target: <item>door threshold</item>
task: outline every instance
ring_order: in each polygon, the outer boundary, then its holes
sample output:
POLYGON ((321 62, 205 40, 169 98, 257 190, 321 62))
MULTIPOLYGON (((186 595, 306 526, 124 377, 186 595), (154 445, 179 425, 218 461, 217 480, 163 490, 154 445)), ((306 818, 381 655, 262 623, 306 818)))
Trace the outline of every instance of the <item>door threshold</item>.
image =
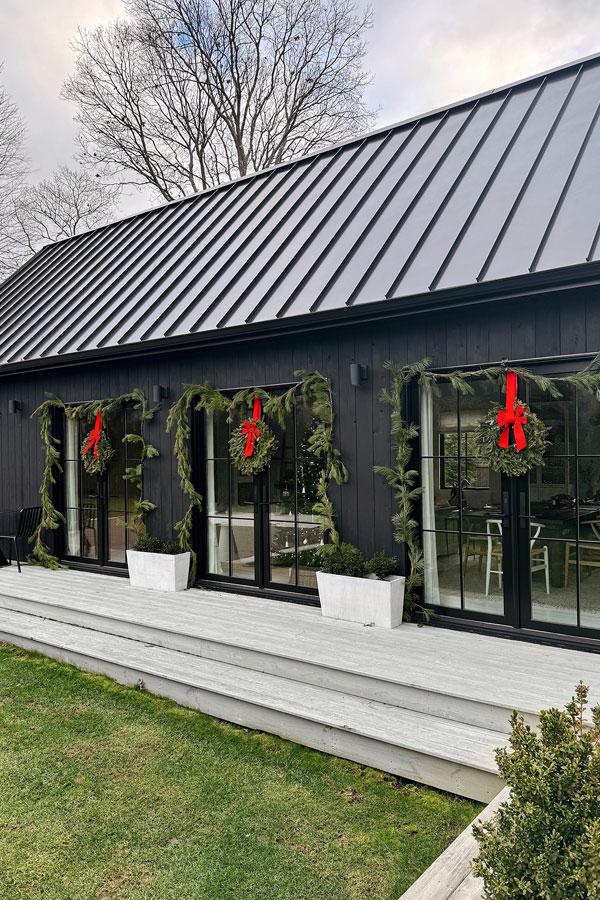
POLYGON ((570 649, 595 653, 600 653, 600 638, 596 638, 531 628, 519 628, 505 624, 443 615, 436 612, 430 622, 433 626, 465 631, 508 639, 559 647, 563 649, 570 649))
POLYGON ((128 577, 129 575, 127 567, 105 566, 95 563, 90 563, 61 559, 61 565, 65 566, 70 569, 81 571, 90 572, 96 574, 113 575, 119 577, 128 577))
POLYGON ((194 586, 205 589, 240 594, 267 599, 271 599, 286 602, 319 607, 320 603, 317 595, 299 593, 288 591, 279 591, 274 588, 260 588, 254 585, 247 585, 238 583, 214 581, 209 579, 199 579, 194 586))

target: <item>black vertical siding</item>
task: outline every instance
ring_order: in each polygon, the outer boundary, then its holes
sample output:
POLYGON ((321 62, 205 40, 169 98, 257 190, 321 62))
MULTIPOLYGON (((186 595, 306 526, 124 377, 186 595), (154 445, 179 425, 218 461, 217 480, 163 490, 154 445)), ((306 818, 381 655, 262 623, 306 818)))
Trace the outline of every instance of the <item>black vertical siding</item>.
POLYGON ((380 549, 393 550, 390 519, 394 508, 390 492, 371 466, 390 462, 389 412, 378 396, 389 379, 382 366, 387 358, 402 363, 430 355, 435 366, 477 365, 507 357, 517 359, 595 352, 600 348, 600 300, 592 289, 578 289, 561 298, 551 295, 535 300, 503 301, 472 309, 424 314, 386 322, 299 335, 248 341, 248 344, 126 361, 95 363, 0 379, 0 509, 7 510, 37 502, 42 460, 37 421, 29 417, 48 391, 69 402, 119 394, 139 386, 151 400, 153 384, 160 384, 170 392, 154 421, 148 425, 147 437, 160 450, 160 457, 146 464, 146 495, 158 505, 149 522, 154 533, 167 534, 185 506, 178 484, 170 437, 165 431, 168 408, 186 383, 207 381, 221 388, 292 382, 295 368, 318 369, 333 379, 337 436, 351 477, 345 487, 332 489, 343 539, 356 543, 368 554, 380 549), (350 385, 349 369, 353 361, 369 366, 369 381, 357 388, 350 385), (8 400, 17 398, 23 405, 22 414, 8 415, 8 400))

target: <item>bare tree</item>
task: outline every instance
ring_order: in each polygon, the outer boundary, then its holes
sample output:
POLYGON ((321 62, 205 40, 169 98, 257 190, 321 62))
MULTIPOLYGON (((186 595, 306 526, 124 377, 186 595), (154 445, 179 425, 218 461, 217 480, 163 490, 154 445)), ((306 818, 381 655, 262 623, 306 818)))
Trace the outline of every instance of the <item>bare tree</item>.
POLYGON ((13 269, 12 252, 9 236, 12 223, 12 211, 15 200, 21 188, 28 169, 28 162, 25 150, 26 129, 23 120, 17 107, 8 95, 2 86, 0 86, 0 281, 13 269))
POLYGON ((103 184, 91 174, 83 170, 76 170, 62 165, 50 177, 35 184, 22 187, 13 201, 9 210, 10 221, 6 239, 11 252, 12 267, 19 265, 44 245, 79 233, 105 223, 115 208, 118 189, 103 184))
POLYGON ((371 21, 370 11, 359 12, 353 0, 128 0, 129 20, 79 33, 75 74, 65 84, 65 96, 77 103, 77 119, 82 129, 84 155, 100 170, 123 183, 151 184, 167 201, 350 137, 369 126, 373 119, 362 98, 363 90, 369 79, 362 67, 365 51, 363 36, 371 21))

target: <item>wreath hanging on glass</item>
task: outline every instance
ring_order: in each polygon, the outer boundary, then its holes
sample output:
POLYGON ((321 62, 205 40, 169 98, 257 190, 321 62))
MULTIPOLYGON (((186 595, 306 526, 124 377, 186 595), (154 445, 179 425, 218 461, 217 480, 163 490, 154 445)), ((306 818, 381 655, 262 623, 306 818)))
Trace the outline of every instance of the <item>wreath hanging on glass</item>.
POLYGON ((497 404, 491 406, 485 418, 480 421, 474 433, 476 452, 487 461, 490 469, 511 477, 516 477, 526 474, 536 467, 544 464, 543 457, 549 442, 547 438, 549 429, 530 408, 517 397, 517 376, 515 372, 508 371, 506 381, 506 405, 503 407, 497 404))
POLYGON ((252 418, 244 421, 234 431, 229 442, 229 449, 232 462, 243 475, 253 475, 261 472, 268 466, 277 449, 278 443, 276 436, 263 418, 260 398, 255 397, 253 401, 252 418))
POLYGON ((103 426, 101 409, 96 414, 95 423, 93 428, 86 437, 83 442, 81 448, 80 455, 85 471, 91 475, 98 475, 102 474, 106 471, 109 461, 114 454, 114 449, 111 444, 110 440, 103 426))

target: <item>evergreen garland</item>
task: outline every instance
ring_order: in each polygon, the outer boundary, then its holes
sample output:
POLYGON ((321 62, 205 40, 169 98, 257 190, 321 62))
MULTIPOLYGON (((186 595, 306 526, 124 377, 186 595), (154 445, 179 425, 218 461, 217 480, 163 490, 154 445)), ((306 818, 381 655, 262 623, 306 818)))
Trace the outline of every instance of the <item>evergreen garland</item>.
POLYGON ((415 610, 419 609, 427 621, 432 613, 418 602, 418 589, 423 585, 424 571, 424 561, 418 523, 414 516, 415 505, 423 489, 418 485, 419 471, 411 466, 413 450, 412 442, 418 435, 418 428, 412 423, 405 421, 403 409, 404 388, 413 378, 422 376, 428 364, 427 359, 413 364, 398 366, 388 361, 383 366, 391 375, 391 390, 383 389, 380 398, 390 407, 391 435, 395 456, 393 464, 389 466, 374 466, 374 471, 383 476, 393 492, 398 508, 392 519, 394 527, 394 540, 405 547, 408 560, 405 588, 405 602, 404 609, 406 618, 411 618, 415 610))
POLYGON ((315 426, 308 443, 309 452, 322 463, 316 492, 317 498, 312 511, 319 517, 321 533, 335 543, 339 543, 339 535, 335 526, 333 505, 328 494, 329 482, 333 480, 340 484, 347 480, 348 473, 343 463, 339 449, 333 446, 333 398, 330 379, 320 373, 300 370, 293 374, 300 380, 282 394, 272 394, 261 388, 243 389, 230 398, 206 383, 186 385, 181 395, 171 407, 167 420, 167 431, 175 430, 174 451, 181 488, 189 502, 183 516, 175 525, 181 550, 190 552, 192 564, 190 568, 189 585, 195 582, 197 559, 191 541, 194 509, 201 511, 203 498, 193 484, 189 442, 191 434, 190 413, 192 409, 210 412, 226 411, 230 423, 235 411, 250 407, 255 396, 262 400, 263 415, 276 421, 284 428, 286 416, 293 408, 297 391, 309 403, 315 426))
MULTIPOLYGON (((92 419, 100 409, 106 417, 119 405, 129 403, 139 410, 142 423, 150 421, 156 413, 158 406, 149 408, 144 393, 137 388, 120 396, 74 405, 68 405, 58 397, 49 395, 34 411, 31 417, 40 417, 40 436, 44 450, 44 464, 39 492, 41 498, 42 514, 41 520, 32 537, 34 545, 28 559, 30 563, 48 568, 59 568, 61 564, 56 556, 52 554, 42 535, 45 530, 57 530, 65 518, 54 505, 52 497, 53 486, 56 482, 54 472, 62 472, 60 461, 60 440, 52 434, 52 410, 59 409, 70 419, 92 419)), ((132 434, 124 435, 123 442, 140 444, 140 462, 134 466, 127 467, 122 477, 136 489, 138 496, 133 502, 130 521, 124 524, 140 537, 146 532, 145 514, 156 508, 155 504, 143 497, 143 465, 146 459, 158 457, 158 449, 146 442, 142 434, 132 434)))

